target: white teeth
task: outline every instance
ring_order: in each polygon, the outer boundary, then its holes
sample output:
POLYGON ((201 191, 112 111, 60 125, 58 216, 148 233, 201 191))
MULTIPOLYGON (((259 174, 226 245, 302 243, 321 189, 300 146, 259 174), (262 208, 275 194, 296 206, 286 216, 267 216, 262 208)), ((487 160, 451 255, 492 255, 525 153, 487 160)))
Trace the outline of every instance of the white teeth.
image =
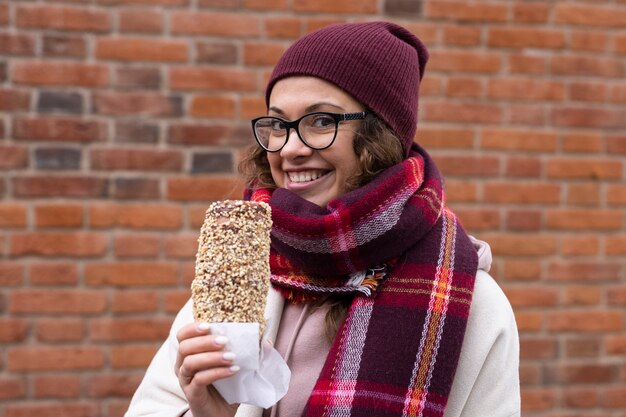
POLYGON ((323 171, 314 170, 316 171, 289 172, 288 174, 291 182, 307 182, 315 180, 324 175, 323 171))

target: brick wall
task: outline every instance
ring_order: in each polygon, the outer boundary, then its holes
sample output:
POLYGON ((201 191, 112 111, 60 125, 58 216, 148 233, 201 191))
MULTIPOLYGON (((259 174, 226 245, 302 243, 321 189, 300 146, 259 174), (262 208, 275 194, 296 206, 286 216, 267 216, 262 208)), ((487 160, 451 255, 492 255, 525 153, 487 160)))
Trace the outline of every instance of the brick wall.
POLYGON ((422 88, 418 141, 430 149, 446 175, 449 201, 471 233, 491 242, 496 258, 493 273, 514 305, 521 335, 524 417, 626 417, 626 0, 567 1, 265 0, 176 0, 0 1, 0 344, 0 417, 59 416, 121 416, 152 355, 166 335, 173 316, 186 299, 193 270, 197 232, 209 201, 240 194, 234 167, 244 146, 252 141, 247 119, 264 113, 263 82, 280 54, 296 37, 331 22, 374 19, 395 20, 423 38, 432 53, 422 88))

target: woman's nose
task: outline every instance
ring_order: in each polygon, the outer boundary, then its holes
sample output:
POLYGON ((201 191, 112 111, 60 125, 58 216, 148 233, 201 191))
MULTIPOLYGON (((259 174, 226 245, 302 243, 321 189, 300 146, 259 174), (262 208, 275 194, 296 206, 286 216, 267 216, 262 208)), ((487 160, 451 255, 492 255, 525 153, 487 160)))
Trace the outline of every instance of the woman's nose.
POLYGON ((294 129, 290 129, 287 141, 283 147, 280 152, 281 156, 287 158, 292 158, 300 156, 307 156, 311 154, 313 150, 304 144, 298 135, 297 131, 294 129))

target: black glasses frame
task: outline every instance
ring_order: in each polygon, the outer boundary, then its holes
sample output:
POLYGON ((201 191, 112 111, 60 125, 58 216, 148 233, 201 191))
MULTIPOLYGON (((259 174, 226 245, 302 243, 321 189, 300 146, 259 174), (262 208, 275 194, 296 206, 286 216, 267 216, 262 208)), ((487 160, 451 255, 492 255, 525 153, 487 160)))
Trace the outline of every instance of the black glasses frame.
POLYGON ((315 112, 309 113, 293 121, 288 121, 278 117, 270 116, 264 116, 253 119, 251 121, 253 133, 256 141, 262 148, 268 152, 278 152, 282 150, 289 140, 290 133, 290 129, 294 129, 302 143, 308 147, 315 150, 323 150, 329 148, 335 141, 337 134, 339 123, 343 121, 357 120, 361 120, 365 119, 368 113, 366 110, 361 112, 350 113, 315 112), (327 146, 321 147, 315 147, 306 142, 300 133, 299 126, 301 120, 312 115, 326 115, 332 117, 335 122, 335 132, 333 138, 327 146), (257 136, 256 128, 255 127, 257 122, 264 119, 273 119, 279 121, 285 125, 286 130, 285 141, 278 149, 271 150, 266 147, 257 136))

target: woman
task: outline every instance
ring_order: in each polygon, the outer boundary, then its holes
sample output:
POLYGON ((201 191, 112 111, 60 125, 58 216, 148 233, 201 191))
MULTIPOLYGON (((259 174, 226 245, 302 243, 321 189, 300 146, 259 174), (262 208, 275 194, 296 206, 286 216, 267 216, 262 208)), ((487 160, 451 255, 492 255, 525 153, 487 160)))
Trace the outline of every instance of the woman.
POLYGON ((417 121, 418 87, 429 55, 423 44, 407 30, 387 21, 329 26, 301 38, 285 52, 268 81, 266 96, 268 115, 252 121, 258 146, 241 165, 249 183, 246 198, 271 204, 273 215, 271 266, 272 282, 266 315, 280 325, 271 338, 293 372, 288 394, 270 410, 226 404, 211 384, 238 371, 234 354, 224 351, 225 337, 211 334, 209 326, 193 323, 190 302, 178 314, 169 338, 154 359, 126 415, 175 416, 331 416, 519 416, 518 343, 514 317, 506 298, 487 272, 491 259, 488 246, 466 235, 453 214, 445 205, 440 174, 428 154, 413 142, 417 121))

